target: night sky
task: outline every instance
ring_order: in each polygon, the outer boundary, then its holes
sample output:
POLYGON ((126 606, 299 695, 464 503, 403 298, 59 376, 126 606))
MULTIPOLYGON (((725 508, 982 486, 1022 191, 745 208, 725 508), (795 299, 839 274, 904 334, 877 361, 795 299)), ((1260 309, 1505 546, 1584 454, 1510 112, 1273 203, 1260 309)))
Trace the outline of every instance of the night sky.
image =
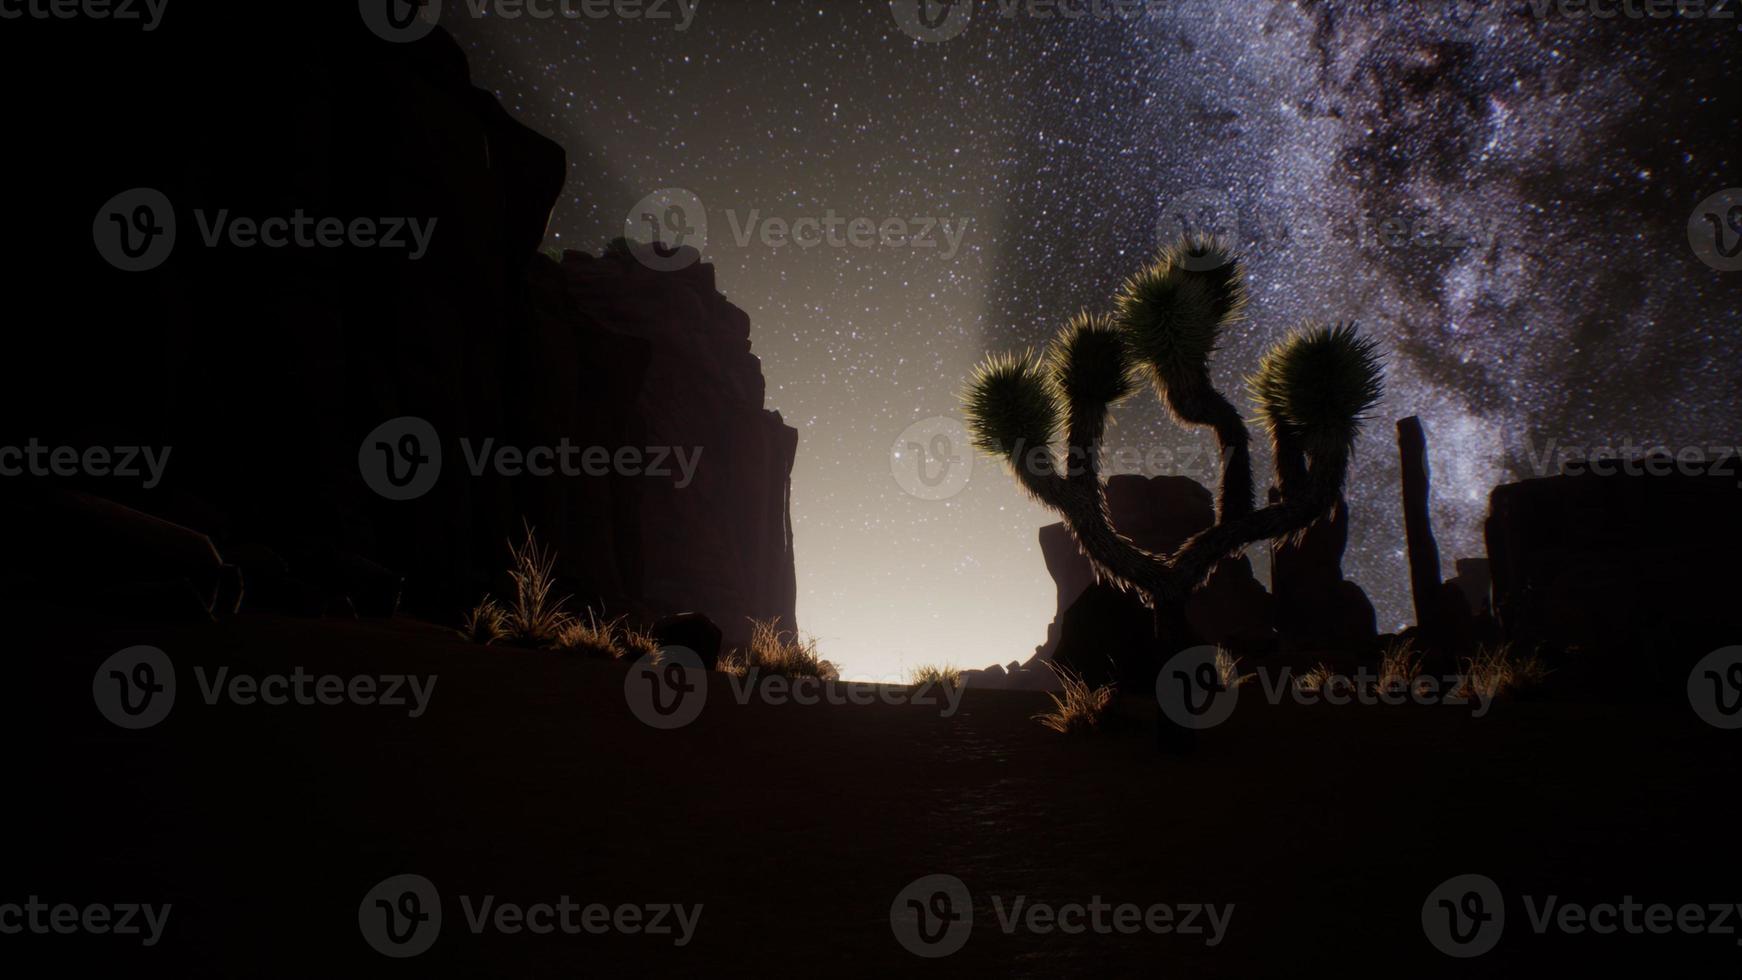
MULTIPOLYGON (((1376 602, 1382 631, 1410 622, 1392 420, 1419 413, 1429 434, 1442 557, 1478 556, 1489 488, 1537 472, 1544 453, 1621 447, 1737 445, 1742 414, 1742 273, 1713 270, 1694 253, 1688 226, 1702 200, 1742 183, 1737 156, 1742 35, 1734 21, 1532 18, 1528 2, 1319 3, 1306 0, 1166 0, 1129 17, 1001 18, 996 0, 979 3, 959 36, 933 44, 910 37, 880 0, 702 0, 686 31, 673 19, 472 20, 452 1, 442 20, 468 50, 476 83, 495 92, 514 115, 567 147, 572 169, 546 244, 597 252, 647 194, 673 187, 693 191, 708 211, 707 255, 727 296, 750 313, 770 404, 802 433, 793 491, 802 625, 852 677, 888 677, 925 662, 976 666, 1028 658, 1055 609, 1034 532, 1056 518, 1022 496, 996 463, 981 458, 959 494, 905 493, 890 449, 915 422, 958 416, 961 381, 985 353, 1040 344, 1074 311, 1100 308, 1182 212, 1205 214, 1242 245, 1253 290, 1251 317, 1226 341, 1214 374, 1239 405, 1260 350, 1303 321, 1357 319, 1387 350, 1390 391, 1362 441, 1350 480, 1355 527, 1346 568, 1376 602), (960 248, 899 246, 780 248, 737 237, 750 218, 825 218, 948 219, 960 248)), ((1208 436, 1175 428, 1147 393, 1121 406, 1107 446, 1172 457, 1160 470, 1211 479, 1208 436)))

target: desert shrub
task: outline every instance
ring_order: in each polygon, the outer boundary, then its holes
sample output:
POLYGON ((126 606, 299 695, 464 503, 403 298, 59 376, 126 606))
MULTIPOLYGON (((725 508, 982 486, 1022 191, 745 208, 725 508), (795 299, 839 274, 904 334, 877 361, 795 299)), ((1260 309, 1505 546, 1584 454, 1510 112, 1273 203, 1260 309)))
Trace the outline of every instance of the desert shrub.
POLYGON ((1113 703, 1115 688, 1112 684, 1092 688, 1077 671, 1050 663, 1046 665, 1054 671, 1061 684, 1061 692, 1048 694, 1054 704, 1052 710, 1032 717, 1048 729, 1063 734, 1083 733, 1100 729, 1113 703))

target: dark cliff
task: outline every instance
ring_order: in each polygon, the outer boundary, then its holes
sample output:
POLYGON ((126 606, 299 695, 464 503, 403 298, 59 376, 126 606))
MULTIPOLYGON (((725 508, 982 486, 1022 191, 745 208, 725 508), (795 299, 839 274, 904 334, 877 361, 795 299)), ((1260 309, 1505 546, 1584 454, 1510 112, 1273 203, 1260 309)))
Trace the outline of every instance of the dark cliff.
MULTIPOLYGON (((64 554, 65 491, 84 491, 208 534, 225 561, 240 566, 248 605, 316 612, 381 607, 384 594, 402 589, 405 609, 444 622, 501 582, 506 540, 528 521, 560 555, 561 586, 579 604, 644 617, 690 608, 712 615, 732 638, 751 616, 792 618, 795 590, 788 500, 797 433, 763 406, 763 380, 745 313, 724 301, 706 264, 658 273, 625 256, 540 255, 550 208, 567 187, 564 149, 515 121, 491 95, 471 85, 464 53, 440 28, 419 43, 390 45, 371 35, 351 9, 291 20, 244 8, 210 17, 214 36, 248 37, 250 43, 210 46, 211 36, 165 31, 147 38, 119 33, 79 52, 139 81, 122 99, 102 80, 69 78, 67 99, 89 107, 92 122, 31 159, 29 182, 45 203, 12 240, 34 241, 31 252, 7 255, 18 308, 43 311, 15 328, 17 379, 3 394, 0 446, 164 446, 171 452, 159 483, 92 474, 0 480, 0 494, 12 517, 6 580, 13 589, 55 592, 56 569, 81 560, 64 554), (205 239, 215 219, 293 216, 419 220, 432 229, 422 256, 376 247, 241 247, 205 239), (112 268, 93 245, 92 219, 114 195, 145 186, 174 204, 175 250, 159 268, 131 273, 112 268), (437 435, 443 465, 433 486, 413 500, 388 500, 372 490, 360 469, 376 427, 401 416, 424 420, 437 435), (646 464, 663 449, 669 474, 523 475, 471 468, 482 446, 523 450, 563 445, 632 451, 646 464), (695 463, 681 488, 675 450, 695 463)), ((103 575, 101 556, 84 556, 88 574, 103 575)))

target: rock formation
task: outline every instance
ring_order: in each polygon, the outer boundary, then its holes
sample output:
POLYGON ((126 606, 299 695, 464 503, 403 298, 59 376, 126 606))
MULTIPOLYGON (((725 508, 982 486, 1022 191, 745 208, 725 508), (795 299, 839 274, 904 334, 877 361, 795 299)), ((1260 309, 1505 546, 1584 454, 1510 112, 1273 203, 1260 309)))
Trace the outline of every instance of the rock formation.
POLYGON ((1491 494, 1486 533, 1497 612, 1507 639, 1527 650, 1542 644, 1555 651, 1577 650, 1582 659, 1611 658, 1623 666, 1618 674, 1659 671, 1673 683, 1685 680, 1686 666, 1699 656, 1742 638, 1742 566, 1737 563, 1736 542, 1742 541, 1742 490, 1731 464, 1683 463, 1660 456, 1651 460, 1593 461, 1582 472, 1498 486, 1491 494))
POLYGON ((1375 609, 1359 585, 1343 577, 1341 562, 1348 540, 1349 507, 1346 501, 1340 501, 1330 514, 1314 522, 1302 535, 1272 544, 1272 590, 1276 604, 1276 624, 1286 650, 1349 653, 1366 653, 1377 637, 1375 609))
POLYGON ((79 478, 3 481, 0 505, 15 520, 49 496, 80 489, 209 537, 223 561, 241 566, 245 609, 269 605, 295 612, 391 612, 401 593, 408 612, 451 623, 486 590, 501 591, 507 540, 528 521, 559 555, 560 587, 581 604, 646 620, 691 609, 711 616, 732 640, 754 615, 793 625, 794 579, 788 497, 797 433, 766 409, 747 316, 720 296, 708 264, 655 273, 625 256, 596 259, 572 252, 558 261, 537 251, 567 171, 563 148, 514 121, 491 95, 471 85, 463 50, 440 28, 416 43, 391 45, 368 33, 351 8, 303 21, 252 13, 243 7, 227 15, 252 42, 234 52, 118 44, 99 53, 120 71, 137 62, 138 89, 123 107, 97 87, 78 100, 100 113, 37 161, 43 199, 70 202, 60 223, 24 232, 38 253, 62 256, 50 274, 20 277, 18 308, 55 309, 78 295, 78 329, 19 329, 15 363, 33 365, 0 395, 0 445, 172 446, 162 483, 79 478), (203 242, 199 227, 221 211, 233 217, 412 217, 434 226, 423 256, 365 247, 244 248, 203 242), (115 192, 153 186, 174 204, 180 233, 168 262, 146 273, 120 273, 92 249, 91 214, 115 192), (566 443, 582 448, 701 451, 691 484, 678 488, 677 477, 505 475, 478 455, 484 446, 522 451, 566 443), (434 487, 414 500, 388 500, 370 491, 359 472, 359 446, 377 425, 407 415, 427 421, 439 438, 443 467, 434 487))
MULTIPOLYGON (((1045 643, 1038 649, 1031 665, 1050 660, 1072 667, 1092 679, 1107 679, 1112 664, 1151 664, 1154 659, 1154 615, 1134 596, 1095 582, 1091 567, 1062 523, 1040 529, 1041 551, 1057 586, 1058 608, 1045 643)), ((1111 521, 1117 530, 1144 549, 1167 554, 1214 522, 1214 502, 1208 490, 1188 477, 1119 475, 1108 479, 1107 498, 1111 521)), ((1249 561, 1244 556, 1224 560, 1187 604, 1186 617, 1198 641, 1229 644, 1251 652, 1261 652, 1274 645, 1272 599, 1253 574, 1249 561)))

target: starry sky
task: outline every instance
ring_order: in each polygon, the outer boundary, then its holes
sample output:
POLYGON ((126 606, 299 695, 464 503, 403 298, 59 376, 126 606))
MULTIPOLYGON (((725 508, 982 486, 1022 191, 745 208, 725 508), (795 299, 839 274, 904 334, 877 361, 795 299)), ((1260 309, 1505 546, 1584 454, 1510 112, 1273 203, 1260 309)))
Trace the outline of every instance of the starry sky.
MULTIPOLYGON (((572 169, 546 244, 597 252, 648 194, 676 187, 694 194, 708 214, 706 253, 728 298, 749 312, 773 407, 802 433, 793 489, 801 624, 852 677, 891 678, 931 662, 971 667, 1028 658, 1055 611, 1035 532, 1053 520, 988 459, 955 471, 941 490, 913 482, 914 458, 892 458, 892 447, 951 433, 963 378, 986 353, 1040 344, 1078 309, 1098 310, 1184 214, 1239 241, 1254 296, 1250 317, 1227 338, 1213 375, 1245 407, 1243 381, 1266 346, 1307 320, 1358 320, 1386 349, 1390 390, 1359 446, 1349 488, 1354 524, 1346 569, 1372 596, 1384 631, 1410 622, 1393 419, 1420 414, 1429 435, 1436 523, 1444 561, 1482 554, 1481 524, 1493 485, 1555 470, 1557 458, 1625 445, 1714 446, 1742 442, 1741 273, 1715 270, 1694 252, 1688 223, 1703 200, 1742 183, 1738 146, 1742 36, 1736 21, 1532 17, 1528 1, 1155 0, 1133 15, 1046 19, 981 0, 957 36, 934 42, 909 36, 882 0, 701 0, 692 21, 581 17, 548 21, 443 16, 470 56, 474 78, 520 119, 566 146, 572 169), (752 222, 829 217, 949 223, 959 241, 933 230, 934 248, 907 242, 772 247, 752 222)), ((1120 405, 1107 444, 1147 471, 1214 479, 1207 434, 1175 428, 1150 395, 1120 405)))

